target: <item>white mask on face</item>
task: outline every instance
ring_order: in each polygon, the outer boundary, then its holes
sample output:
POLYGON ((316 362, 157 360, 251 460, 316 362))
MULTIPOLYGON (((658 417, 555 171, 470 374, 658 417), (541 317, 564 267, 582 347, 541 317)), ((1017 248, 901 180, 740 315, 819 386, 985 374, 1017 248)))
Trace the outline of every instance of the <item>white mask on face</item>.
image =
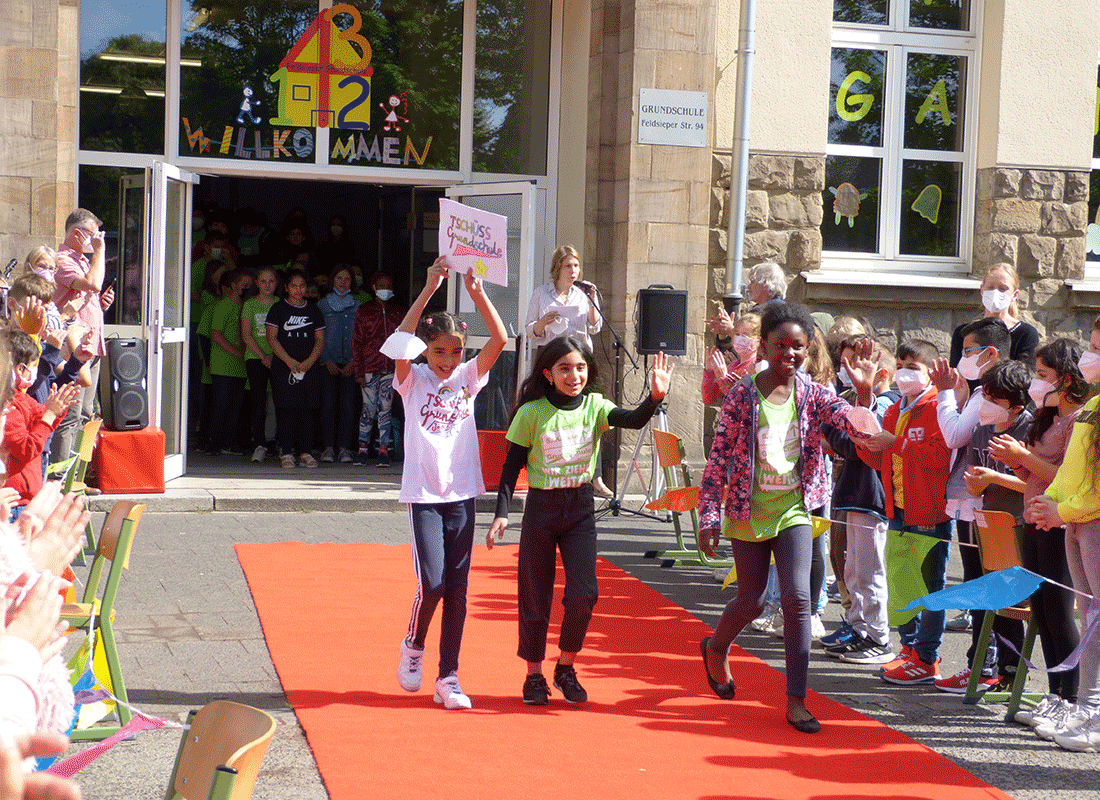
POLYGON ((982 292, 982 302, 987 311, 991 313, 998 313, 1006 311, 1011 304, 1014 293, 991 289, 982 292))
POLYGON ((841 366, 838 375, 839 380, 842 385, 849 388, 853 386, 853 381, 846 367, 841 366))
POLYGON ((89 254, 93 252, 92 241, 92 235, 82 229, 82 252, 85 254, 89 254))
POLYGON ((961 359, 956 368, 958 372, 964 379, 969 381, 980 379, 981 369, 978 363, 985 350, 981 350, 965 357, 961 359))
POLYGON ((1010 414, 1009 410, 992 401, 987 398, 983 398, 979 410, 979 423, 982 425, 994 425, 1001 424, 1008 421, 1010 414))
POLYGON ((1083 377, 1090 383, 1100 380, 1100 354, 1088 351, 1083 353, 1078 362, 1078 367, 1083 377))
POLYGON ((757 349, 756 342, 751 338, 738 334, 733 337, 732 345, 733 349, 741 360, 746 360, 755 354, 757 349))
POLYGON ((914 397, 922 393, 927 385, 926 380, 921 373, 915 370, 902 368, 897 370, 895 377, 895 381, 899 390, 903 396, 910 398, 914 397))
POLYGON ((394 295, 394 291, 387 289, 380 289, 375 291, 375 294, 378 299, 384 302, 390 300, 394 295))
POLYGON ((1029 396, 1039 409, 1045 406, 1056 407, 1059 403, 1059 397, 1055 385, 1038 377, 1034 377, 1030 383, 1028 392, 1029 396))
POLYGON ((54 283, 54 272, 47 268, 40 268, 36 267, 32 267, 32 272, 36 275, 46 280, 51 283, 54 283))

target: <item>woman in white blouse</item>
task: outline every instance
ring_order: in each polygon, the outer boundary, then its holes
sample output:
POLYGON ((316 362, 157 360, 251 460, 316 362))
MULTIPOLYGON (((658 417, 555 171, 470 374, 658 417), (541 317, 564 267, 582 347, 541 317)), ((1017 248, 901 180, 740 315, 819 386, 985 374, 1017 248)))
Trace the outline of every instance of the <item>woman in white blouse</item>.
POLYGON ((592 349, 591 335, 599 332, 602 327, 602 318, 598 309, 595 285, 581 280, 582 272, 578 252, 573 246, 565 245, 558 248, 553 255, 550 273, 552 282, 536 288, 530 300, 526 324, 527 334, 536 345, 543 345, 557 337, 571 334, 584 341, 592 349), (583 290, 574 283, 579 282, 585 286, 583 290))

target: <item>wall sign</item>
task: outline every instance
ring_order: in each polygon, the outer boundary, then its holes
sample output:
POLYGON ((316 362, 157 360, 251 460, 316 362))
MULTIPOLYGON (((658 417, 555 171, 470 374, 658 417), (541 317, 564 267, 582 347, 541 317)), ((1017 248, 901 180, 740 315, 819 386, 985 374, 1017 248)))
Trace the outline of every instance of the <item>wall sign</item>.
POLYGON ((708 93, 643 88, 639 90, 638 143, 695 147, 706 147, 708 93))

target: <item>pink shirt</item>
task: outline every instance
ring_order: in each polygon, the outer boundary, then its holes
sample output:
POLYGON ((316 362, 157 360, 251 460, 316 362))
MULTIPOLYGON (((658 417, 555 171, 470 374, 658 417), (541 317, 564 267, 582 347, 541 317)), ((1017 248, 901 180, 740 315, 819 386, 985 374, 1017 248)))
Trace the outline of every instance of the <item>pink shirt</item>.
POLYGON ((90 262, 84 254, 68 246, 63 246, 57 253, 57 262, 58 268, 55 276, 56 286, 53 303, 60 309, 72 299, 81 304, 76 317, 95 332, 95 355, 100 356, 106 355, 103 331, 104 320, 98 292, 83 292, 72 287, 73 281, 77 278, 86 278, 90 267, 90 262))

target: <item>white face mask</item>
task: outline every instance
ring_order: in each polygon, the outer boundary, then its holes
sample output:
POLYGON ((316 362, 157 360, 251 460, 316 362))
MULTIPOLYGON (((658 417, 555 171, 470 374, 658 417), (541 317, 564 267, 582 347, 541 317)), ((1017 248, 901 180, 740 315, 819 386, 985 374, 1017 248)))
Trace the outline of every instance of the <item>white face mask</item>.
POLYGON ((738 334, 733 337, 732 348, 741 360, 745 360, 753 356, 757 350, 757 345, 755 341, 748 337, 738 334))
POLYGON ((853 386, 853 381, 846 367, 841 366, 838 375, 839 380, 842 385, 849 388, 853 386))
POLYGON ((1078 362, 1078 367, 1085 380, 1091 383, 1096 382, 1100 379, 1100 354, 1088 351, 1083 353, 1078 362))
POLYGON ((981 425, 995 425, 1007 422, 1010 417, 1009 410, 992 401, 987 398, 983 398, 979 410, 979 421, 981 425))
POLYGON ((1012 302, 1014 293, 991 289, 982 292, 982 302, 987 311, 991 313, 999 313, 1008 309, 1012 302))
POLYGON ((1059 398, 1057 390, 1054 384, 1037 377, 1034 377, 1030 383, 1028 392, 1029 396, 1039 409, 1045 406, 1056 407, 1059 403, 1059 398))
POLYGON ((927 386, 927 381, 921 373, 915 370, 902 368, 897 370, 895 377, 895 381, 899 390, 903 396, 911 398, 921 394, 927 386))
POLYGON ((390 300, 394 295, 394 291, 387 289, 380 289, 375 291, 375 294, 378 299, 384 302, 390 300))
POLYGON ((981 368, 978 363, 984 352, 984 349, 961 358, 956 368, 959 374, 966 380, 970 381, 979 379, 981 374, 981 368))

